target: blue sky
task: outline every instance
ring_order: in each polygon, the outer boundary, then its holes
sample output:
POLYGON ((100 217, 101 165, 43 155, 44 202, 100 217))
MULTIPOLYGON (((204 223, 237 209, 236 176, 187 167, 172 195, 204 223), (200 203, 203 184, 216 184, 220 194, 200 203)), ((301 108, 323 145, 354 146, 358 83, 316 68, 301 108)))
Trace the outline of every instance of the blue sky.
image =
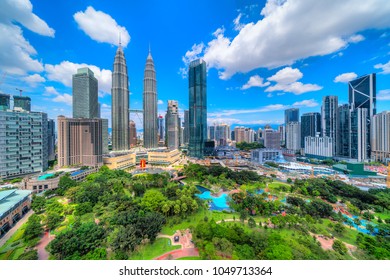
MULTIPOLYGON (((120 31, 127 61, 130 84, 130 108, 142 109, 143 72, 150 43, 157 73, 158 87, 159 113, 165 114, 168 99, 178 100, 181 111, 188 108, 188 81, 186 77, 186 70, 190 60, 203 57, 208 64, 208 122, 226 122, 232 124, 253 125, 278 124, 283 122, 283 109, 299 106, 301 113, 320 111, 322 95, 339 95, 339 104, 348 102, 348 80, 369 73, 377 72, 377 112, 390 109, 390 0, 347 0, 343 1, 311 0, 279 0, 257 1, 244 0, 150 1, 50 0, 1 0, 0 5, 0 68, 0 91, 11 94, 17 94, 16 88, 23 88, 23 94, 31 97, 34 110, 47 112, 52 119, 61 114, 71 117, 71 77, 78 67, 89 65, 99 80, 99 100, 102 104, 102 116, 110 118, 111 94, 111 72, 120 31)), ((139 120, 132 115, 139 127, 139 120)))

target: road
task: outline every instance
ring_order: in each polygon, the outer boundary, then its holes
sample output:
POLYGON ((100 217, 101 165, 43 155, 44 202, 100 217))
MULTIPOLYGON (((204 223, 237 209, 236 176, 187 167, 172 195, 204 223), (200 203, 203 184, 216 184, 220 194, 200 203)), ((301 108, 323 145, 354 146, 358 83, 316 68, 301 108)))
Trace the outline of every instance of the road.
POLYGON ((22 219, 17 222, 16 225, 13 226, 0 240, 0 247, 4 245, 7 241, 17 230, 18 229, 23 225, 34 212, 31 210, 25 214, 22 218, 22 219))

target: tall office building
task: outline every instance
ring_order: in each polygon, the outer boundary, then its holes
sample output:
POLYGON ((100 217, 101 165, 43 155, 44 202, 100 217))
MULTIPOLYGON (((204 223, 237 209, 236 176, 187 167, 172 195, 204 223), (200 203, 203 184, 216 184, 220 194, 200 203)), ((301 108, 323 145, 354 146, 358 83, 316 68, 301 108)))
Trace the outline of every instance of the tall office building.
POLYGON ((46 171, 48 165, 48 128, 47 113, 13 110, 0 110, 0 178, 4 178, 22 176, 27 174, 46 171))
POLYGON ((137 144, 137 138, 136 125, 134 121, 132 120, 130 120, 129 125, 130 144, 130 147, 135 147, 137 144))
POLYGON ((350 109, 348 104, 344 104, 338 107, 338 119, 337 138, 336 153, 338 156, 345 157, 349 157, 350 155, 349 151, 350 145, 350 113, 350 109))
POLYGON ((85 166, 101 166, 103 163, 102 156, 103 152, 102 133, 103 120, 97 118, 93 119, 81 118, 67 118, 63 116, 58 116, 58 167, 74 165, 85 166))
POLYGON ((72 80, 72 100, 73 114, 73 118, 98 118, 99 113, 98 102, 98 80, 94 76, 94 74, 88 67, 78 69, 76 74, 73 75, 72 80))
POLYGON ((189 110, 184 110, 184 123, 183 140, 183 144, 187 145, 189 142, 189 110))
POLYGON ((159 141, 160 141, 164 142, 165 136, 164 138, 165 134, 164 123, 164 118, 160 115, 158 119, 158 131, 159 141))
POLYGON ((109 152, 109 143, 108 126, 108 119, 101 119, 102 121, 102 150, 103 154, 108 154, 109 152))
POLYGON ((0 110, 6 110, 10 109, 10 95, 2 93, 0 93, 0 110))
POLYGON ((290 150, 298 151, 301 147, 301 139, 300 134, 301 127, 299 122, 289 122, 286 126, 286 148, 290 150))
POLYGON ((280 138, 281 144, 281 145, 285 145, 285 126, 283 125, 279 125, 278 130, 280 132, 281 140, 280 138))
POLYGON ((205 143, 207 136, 207 83, 206 62, 201 59, 191 61, 189 68, 189 127, 190 131, 189 144, 189 155, 192 157, 203 158, 204 154, 205 143))
POLYGON ((349 149, 350 155, 349 157, 358 161, 359 162, 368 160, 370 156, 370 142, 369 121, 370 119, 368 115, 368 110, 365 108, 358 108, 350 111, 350 137, 349 141, 350 147, 349 149))
POLYGON ((265 148, 276 149, 280 149, 281 141, 281 136, 279 131, 275 131, 267 129, 264 133, 264 146, 265 148))
POLYGON ((371 127, 371 149, 372 147, 371 155, 371 159, 375 161, 380 161, 386 163, 390 162, 390 111, 385 111, 373 116, 371 127))
POLYGON ((336 151, 337 135, 338 116, 337 112, 338 108, 338 97, 336 96, 324 96, 322 102, 321 112, 322 122, 321 124, 322 128, 322 136, 326 136, 332 138, 333 144, 333 151, 336 151))
POLYGON ((306 113, 301 116, 301 144, 302 148, 304 148, 305 142, 305 137, 309 136, 313 137, 317 136, 318 133, 321 133, 321 117, 320 113, 314 112, 310 113, 306 113))
POLYGON ((226 124, 219 124, 215 126, 215 137, 214 139, 216 143, 216 146, 223 146, 227 145, 227 142, 230 138, 230 126, 226 124))
POLYGON ((19 96, 15 95, 13 96, 14 104, 14 110, 18 110, 19 108, 26 111, 31 111, 31 98, 26 96, 19 96))
POLYGON ((349 82, 349 103, 351 112, 350 113, 351 120, 350 121, 350 157, 359 161, 368 160, 371 156, 371 145, 370 141, 371 133, 371 121, 376 112, 376 73, 366 75, 349 82), (367 119, 363 121, 362 116, 367 119), (366 109, 361 111, 360 109, 366 109), (359 127, 364 126, 366 127, 359 127))
POLYGON ((112 86, 111 93, 112 109, 111 113, 112 119, 112 148, 114 151, 127 150, 130 148, 129 142, 129 93, 128 84, 129 86, 127 70, 126 61, 123 50, 120 44, 117 50, 114 61, 114 67, 112 75, 112 86))
POLYGON ((245 142, 249 143, 253 143, 254 141, 254 135, 255 133, 253 129, 240 126, 242 127, 235 127, 234 130, 234 134, 236 143, 245 142))
POLYGON ((290 122, 299 122, 299 108, 290 108, 285 110, 285 124, 288 124, 290 122))
POLYGON ((215 125, 210 125, 212 126, 208 126, 208 134, 207 139, 214 140, 215 138, 215 125))
POLYGON ((178 106, 178 102, 174 100, 168 100, 168 104, 167 111, 165 118, 166 124, 165 123, 166 133, 166 146, 170 149, 178 149, 179 145, 180 145, 179 140, 180 127, 179 122, 178 106))
POLYGON ((55 152, 55 121, 52 119, 48 119, 47 138, 48 146, 47 144, 48 152, 48 160, 51 161, 55 160, 56 153, 55 152))
POLYGON ((309 157, 313 157, 319 159, 323 159, 332 158, 334 154, 333 147, 333 139, 330 137, 326 136, 320 137, 318 132, 315 137, 309 136, 305 137, 305 149, 304 147, 305 156, 309 157))
POLYGON ((157 87, 156 74, 153 59, 151 55, 150 48, 149 53, 146 62, 144 73, 144 80, 143 103, 143 107, 144 111, 143 118, 144 148, 154 148, 158 147, 158 142, 157 103, 157 87))

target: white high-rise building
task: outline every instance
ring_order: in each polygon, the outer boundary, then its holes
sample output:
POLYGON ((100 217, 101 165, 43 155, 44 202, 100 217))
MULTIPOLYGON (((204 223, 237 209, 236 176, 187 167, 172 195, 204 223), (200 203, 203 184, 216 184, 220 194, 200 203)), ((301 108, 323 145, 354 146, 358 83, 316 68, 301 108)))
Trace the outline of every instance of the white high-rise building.
POLYGON ((371 148, 372 146, 371 155, 371 159, 375 161, 380 161, 386 163, 390 162, 390 111, 385 111, 373 116, 371 126, 371 148))
POLYGON ((320 158, 318 159, 331 158, 333 155, 333 139, 330 137, 325 136, 321 137, 320 138, 318 134, 316 137, 308 136, 304 138, 305 140, 305 146, 304 151, 306 156, 311 157, 320 158))
POLYGON ((290 150, 298 151, 301 147, 301 142, 300 127, 300 123, 298 122, 290 122, 286 124, 286 148, 290 150))

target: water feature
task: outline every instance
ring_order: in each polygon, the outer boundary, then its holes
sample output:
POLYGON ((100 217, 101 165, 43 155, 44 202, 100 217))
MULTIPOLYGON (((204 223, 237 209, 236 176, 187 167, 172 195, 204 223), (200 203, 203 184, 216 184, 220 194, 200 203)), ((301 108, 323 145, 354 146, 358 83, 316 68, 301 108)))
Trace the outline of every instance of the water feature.
MULTIPOLYGON (((375 226, 377 226, 373 223, 362 219, 361 221, 360 219, 360 225, 357 225, 354 221, 355 218, 358 218, 358 216, 352 216, 352 218, 347 215, 343 214, 342 215, 349 220, 354 228, 360 232, 371 235, 376 235, 378 232, 378 230, 375 226), (373 225, 375 228, 373 233, 366 229, 367 224, 369 224, 373 225)), ((345 222, 344 223, 345 225, 349 225, 345 222)))
POLYGON ((38 177, 38 180, 41 181, 45 180, 49 178, 53 177, 54 174, 52 173, 46 173, 48 174, 44 174, 38 177))
POLYGON ((211 200, 210 202, 209 209, 212 210, 222 211, 223 210, 232 211, 227 203, 229 199, 229 198, 228 194, 224 193, 223 193, 218 196, 212 196, 210 190, 201 186, 197 186, 197 189, 202 193, 200 194, 196 194, 196 196, 203 200, 211 200))

